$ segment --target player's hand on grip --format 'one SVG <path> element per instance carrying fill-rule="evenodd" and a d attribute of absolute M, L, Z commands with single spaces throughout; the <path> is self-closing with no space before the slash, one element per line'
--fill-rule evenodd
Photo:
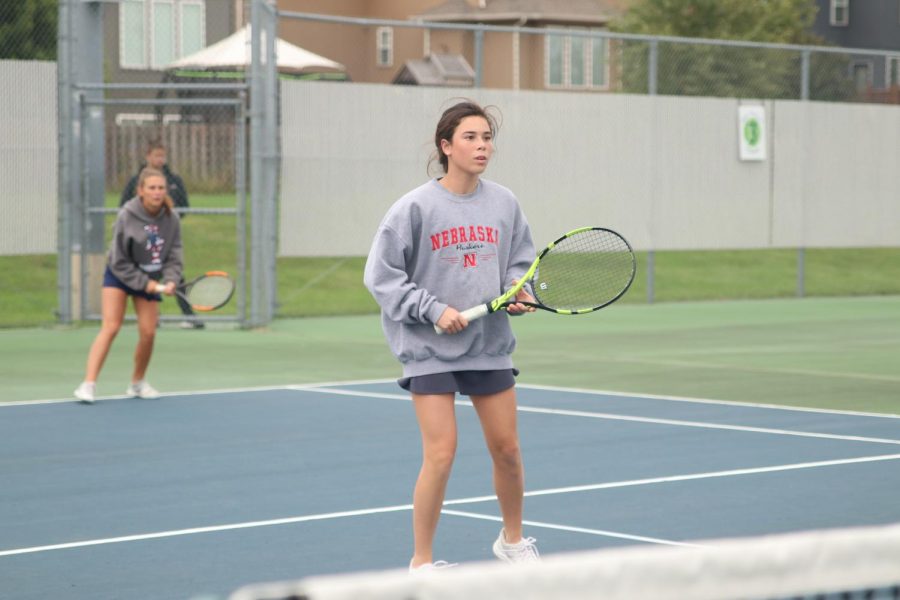
<path fill-rule="evenodd" d="M 158 281 L 150 280 L 146 286 L 145 291 L 150 294 L 163 294 L 171 296 L 175 293 L 176 284 L 170 281 L 164 284 Z"/>
<path fill-rule="evenodd" d="M 507 312 L 512 315 L 517 315 L 529 312 L 535 312 L 535 307 L 519 303 L 522 302 L 528 302 L 532 303 L 536 302 L 535 298 L 531 296 L 524 288 L 516 294 L 516 303 L 510 304 L 507 308 Z M 519 280 L 513 280 L 513 287 L 517 284 Z"/>
<path fill-rule="evenodd" d="M 448 306 L 440 316 L 436 324 L 445 334 L 452 334 L 460 332 L 468 326 L 468 320 L 460 312 L 453 308 Z"/>

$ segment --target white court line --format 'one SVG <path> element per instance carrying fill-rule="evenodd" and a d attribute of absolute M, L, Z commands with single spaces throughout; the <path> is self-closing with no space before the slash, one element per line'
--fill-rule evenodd
<path fill-rule="evenodd" d="M 534 527 L 587 534 L 605 537 L 609 537 L 637 541 L 666 545 L 698 547 L 703 547 L 696 544 L 643 536 L 634 535 L 611 531 L 585 528 L 555 524 L 537 521 L 523 520 L 523 525 Z M 469 512 L 443 509 L 441 512 L 444 514 L 476 519 L 486 520 L 503 523 L 502 517 Z"/>
<path fill-rule="evenodd" d="M 525 492 L 526 497 L 550 495 L 645 485 L 727 477 L 809 469 L 836 466 L 895 460 L 900 460 L 900 454 L 891 454 L 843 459 L 838 459 L 762 467 L 754 467 L 696 474 L 690 474 L 641 479 L 621 482 L 614 482 L 576 486 L 570 486 Z"/>
<path fill-rule="evenodd" d="M 691 397 L 675 396 L 593 389 L 565 387 L 534 384 L 517 384 L 517 387 L 528 389 L 555 391 L 566 393 L 578 393 L 590 395 L 613 396 L 628 398 L 648 399 L 675 402 L 721 405 L 789 411 L 883 418 L 900 419 L 900 414 L 869 412 L 782 405 L 711 399 Z"/>
<path fill-rule="evenodd" d="M 844 379 L 856 379 L 866 381 L 873 381 L 900 382 L 900 377 L 885 375 L 831 371 L 823 371 L 803 369 L 769 368 L 722 364 L 697 361 L 671 359 L 633 358 L 615 357 L 610 360 L 614 362 L 660 366 L 671 366 L 713 370 L 727 370 L 765 374 L 773 373 L 791 375 L 800 375 Z"/>
<path fill-rule="evenodd" d="M 640 398 L 665 401 L 732 406 L 778 410 L 882 418 L 900 419 L 900 414 L 869 412 L 758 403 L 691 397 L 658 395 L 654 394 L 543 385 L 537 384 L 517 384 L 518 388 L 584 394 L 598 396 L 612 396 L 630 398 Z M 292 390 L 296 391 L 313 390 L 326 386 L 337 386 L 394 383 L 397 378 L 378 378 L 365 380 L 348 380 L 342 381 L 233 388 L 225 388 L 195 391 L 178 391 L 165 393 L 160 397 L 191 396 L 257 392 L 262 391 Z M 0 402 L 0 407 L 77 402 L 74 398 L 69 398 Z M 395 399 L 396 395 L 372 393 L 366 394 L 357 392 L 357 395 L 367 395 L 373 397 L 382 397 Z M 126 396 L 111 396 L 99 397 L 98 401 L 130 399 Z"/>
<path fill-rule="evenodd" d="M 516 384 L 519 388 L 584 394 L 598 396 L 613 396 L 629 398 L 641 398 L 664 401 L 733 406 L 789 411 L 881 418 L 900 419 L 900 414 L 855 411 L 794 406 L 677 396 L 658 395 L 654 394 L 543 385 L 537 384 Z M 394 383 L 397 378 L 378 378 L 365 380 L 350 380 L 330 382 L 320 382 L 305 384 L 290 384 L 274 386 L 264 386 L 191 391 L 179 391 L 163 393 L 161 397 L 180 396 L 190 396 L 241 393 L 261 391 L 296 390 L 294 391 L 313 390 L 325 386 L 337 386 Z M 76 402 L 75 398 L 71 398 L 0 402 L 0 408 L 7 406 L 18 406 L 34 404 L 50 404 Z M 126 396 L 108 396 L 98 398 L 98 401 L 128 399 Z M 394 395 L 383 395 L 373 393 L 360 395 L 368 395 L 372 397 L 394 397 Z"/>
<path fill-rule="evenodd" d="M 412 504 L 401 505 L 299 516 L 275 519 L 176 530 L 107 538 L 5 550 L 0 551 L 0 557 L 111 544 L 216 532 L 326 520 L 412 510 Z M 526 497 L 560 494 L 663 483 L 804 469 L 900 459 L 900 454 L 894 454 L 825 461 L 791 464 L 663 477 L 536 490 L 524 493 Z M 445 501 L 444 506 L 479 503 L 497 500 L 495 495 L 486 495 Z M 600 530 L 584 530 L 600 535 Z M 539 526 L 539 522 L 524 522 Z M 652 538 L 639 538 L 647 542 Z"/>
<path fill-rule="evenodd" d="M 281 525 L 305 522 L 393 512 L 412 510 L 412 505 L 403 505 L 300 516 L 203 527 L 167 531 L 65 543 L 0 551 L 0 557 L 32 553 L 136 541 L 174 537 L 198 534 Z"/>
<path fill-rule="evenodd" d="M 780 429 L 691 421 L 622 415 L 607 413 L 561 409 L 551 409 L 519 405 L 517 409 L 521 412 L 602 419 L 709 429 L 737 431 L 755 433 L 861 442 L 900 445 L 900 440 L 888 438 L 878 438 Z M 411 401 L 409 396 L 397 394 L 366 392 L 347 390 L 316 388 L 304 388 L 305 391 L 316 392 L 327 394 Z M 465 406 L 472 406 L 471 402 L 466 400 L 457 400 L 455 404 Z"/>
<path fill-rule="evenodd" d="M 246 393 L 291 390 L 302 390 L 324 386 L 364 385 L 369 384 L 392 382 L 396 379 L 372 379 L 370 380 L 352 380 L 329 382 L 319 382 L 307 384 L 289 384 L 269 386 L 260 386 L 229 388 L 222 388 L 211 390 L 178 391 L 161 393 L 160 398 L 172 397 Z M 15 406 L 68 403 L 78 403 L 78 400 L 73 396 L 65 398 L 0 402 L 0 408 Z M 132 397 L 123 395 L 97 396 L 97 402 L 114 400 L 133 399 Z"/>
<path fill-rule="evenodd" d="M 159 398 L 164 398 L 172 396 L 189 396 L 242 393 L 274 391 L 289 390 L 293 386 L 261 386 L 259 387 L 233 388 L 228 388 L 211 391 L 193 391 L 171 392 L 162 393 Z M 40 405 L 44 404 L 77 403 L 81 402 L 73 397 L 69 398 L 0 402 L 0 408 L 15 406 Z M 110 396 L 98 396 L 95 402 L 101 402 L 119 400 L 134 400 L 134 396 L 120 395 L 114 395 Z"/>
<path fill-rule="evenodd" d="M 591 418 L 626 421 L 710 429 L 715 429 L 768 434 L 862 442 L 892 444 L 900 445 L 900 439 L 880 438 L 811 432 L 792 430 L 735 425 L 693 421 L 654 418 L 560 409 L 551 409 L 523 406 L 519 406 L 518 410 L 524 412 L 568 416 L 577 416 Z"/>

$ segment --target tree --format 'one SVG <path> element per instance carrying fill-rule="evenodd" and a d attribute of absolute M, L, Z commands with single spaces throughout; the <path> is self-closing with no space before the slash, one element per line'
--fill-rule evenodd
<path fill-rule="evenodd" d="M 610 26 L 614 31 L 659 36 L 747 41 L 799 45 L 822 45 L 822 40 L 810 32 L 818 7 L 809 0 L 635 0 L 628 11 Z M 770 98 L 800 98 L 801 54 L 796 50 L 755 48 L 668 42 L 658 44 L 656 87 L 659 94 Z M 648 43 L 631 41 L 623 44 L 621 50 L 620 79 L 624 92 L 646 91 L 648 74 Z M 830 80 L 842 70 L 835 64 L 844 60 L 837 55 L 825 55 L 816 62 L 828 68 L 812 72 L 812 89 L 835 89 L 835 95 L 844 95 L 845 83 Z"/>
<path fill-rule="evenodd" d="M 0 3 L 0 59 L 46 60 L 56 60 L 57 34 L 57 20 L 58 4 L 57 0 L 5 0 Z"/>
<path fill-rule="evenodd" d="M 616 31 L 656 35 L 796 44 L 808 43 L 810 36 L 809 30 L 813 23 L 817 9 L 816 5 L 808 0 L 636 0 L 622 17 L 613 24 Z"/>

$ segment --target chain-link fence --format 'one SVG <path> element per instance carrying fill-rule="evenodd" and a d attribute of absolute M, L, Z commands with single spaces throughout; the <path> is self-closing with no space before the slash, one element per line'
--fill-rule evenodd
<path fill-rule="evenodd" d="M 900 103 L 900 51 L 888 51 L 626 34 L 580 27 L 530 27 L 358 18 L 287 11 L 279 11 L 284 31 L 301 32 L 310 49 L 350 65 L 360 65 L 360 47 L 365 48 L 376 33 L 392 41 L 389 64 L 382 64 L 382 56 L 366 57 L 376 68 L 356 66 L 349 75 L 352 80 L 427 85 L 451 85 L 450 79 L 440 80 L 447 59 L 428 61 L 430 55 L 450 54 L 471 69 L 469 84 L 473 87 L 665 95 L 885 103 Z M 425 72 L 430 69 L 434 76 L 416 79 L 409 71 Z M 353 39 L 360 43 L 342 47 L 332 40 Z M 468 85 L 456 79 L 454 85 Z"/>
<path fill-rule="evenodd" d="M 0 4 L 0 60 L 30 60 L 55 61 L 57 57 L 57 0 L 8 0 Z"/>
<path fill-rule="evenodd" d="M 878 93 L 867 85 L 858 85 L 853 68 L 859 59 L 857 55 L 835 49 L 772 45 L 761 45 L 719 41 L 699 41 L 659 39 L 650 40 L 610 38 L 608 42 L 618 60 L 616 66 L 615 90 L 627 93 L 654 93 L 662 95 L 746 98 L 779 100 L 790 99 L 847 102 L 887 102 L 890 97 Z M 886 62 L 891 55 L 874 53 L 870 55 Z"/>
<path fill-rule="evenodd" d="M 154 141 L 163 144 L 171 169 L 183 179 L 192 206 L 185 211 L 185 235 L 201 244 L 205 235 L 217 236 L 218 226 L 200 226 L 216 210 L 240 216 L 243 195 L 259 200 L 257 216 L 246 226 L 226 226 L 239 255 L 256 255 L 247 290 L 266 289 L 253 313 L 261 316 L 274 305 L 274 242 L 277 176 L 246 177 L 244 172 L 253 161 L 276 174 L 281 159 L 275 122 L 279 112 L 275 72 L 252 79 L 249 67 L 212 74 L 188 67 L 172 68 L 173 61 L 238 34 L 237 44 L 250 48 L 251 31 L 241 29 L 253 7 L 259 19 L 278 19 L 279 36 L 348 66 L 346 75 L 351 81 L 554 91 L 855 102 L 900 103 L 900 52 L 892 52 L 641 36 L 562 26 L 535 28 L 349 18 L 277 11 L 274 0 L 224 2 L 124 0 L 20 0 L 0 2 L 0 62 L 4 68 L 2 99 L 0 179 L 11 193 L 0 204 L 8 218 L 0 255 L 58 253 L 61 266 L 58 282 L 62 320 L 90 315 L 93 301 L 77 289 L 93 288 L 91 259 L 105 252 L 107 222 Z M 411 68 L 442 52 L 457 56 L 462 68 L 443 81 L 418 81 Z M 266 44 L 257 40 L 257 64 L 275 66 L 275 25 L 271 22 Z M 196 254 L 190 268 L 211 268 L 211 258 Z M 240 250 L 250 224 L 254 228 L 249 237 L 257 252 Z M 453 62 L 431 62 L 437 76 Z M 252 127 L 254 117 L 268 120 L 265 131 Z M 73 308 L 62 298 L 72 290 Z M 265 100 L 251 109 L 252 98 Z"/>
<path fill-rule="evenodd" d="M 245 279 L 247 246 L 245 152 L 246 142 L 245 99 L 239 88 L 227 92 L 214 88 L 195 88 L 187 97 L 167 98 L 168 91 L 185 92 L 184 88 L 163 87 L 156 92 L 156 98 L 139 98 L 140 87 L 111 89 L 119 98 L 84 99 L 83 113 L 101 107 L 106 114 L 102 149 L 94 146 L 97 142 L 85 137 L 79 152 L 86 162 L 97 156 L 104 156 L 104 188 L 101 200 L 99 191 L 85 190 L 86 208 L 80 251 L 73 259 L 75 313 L 82 319 L 98 319 L 98 283 L 105 265 L 105 250 L 111 242 L 111 226 L 120 205 L 136 195 L 135 180 L 145 166 L 161 167 L 168 180 L 169 192 L 181 216 L 185 277 L 189 279 L 210 270 L 226 271 L 238 280 L 236 301 L 213 316 L 204 315 L 202 321 L 181 303 L 163 303 L 162 321 L 181 321 L 184 326 L 200 327 L 203 320 L 246 320 L 246 298 Z M 89 186 L 90 178 L 85 178 L 84 184 Z"/>
<path fill-rule="evenodd" d="M 4 191 L 0 199 L 0 257 L 51 254 L 56 250 L 57 182 L 54 158 L 57 150 L 57 98 L 56 89 L 57 19 L 56 0 L 17 0 L 0 2 L 0 184 Z"/>
<path fill-rule="evenodd" d="M 60 195 L 58 285 L 60 292 L 60 320 L 99 318 L 99 294 L 112 223 L 121 205 L 137 195 L 136 179 L 145 165 L 161 169 L 166 174 L 169 194 L 181 216 L 186 280 L 211 270 L 226 271 L 237 281 L 236 301 L 214 314 L 196 315 L 184 303 L 164 303 L 161 319 L 199 327 L 208 320 L 248 322 L 249 189 L 250 150 L 249 65 L 239 63 L 209 70 L 202 62 L 203 51 L 212 44 L 232 44 L 241 52 L 251 44 L 249 29 L 242 29 L 243 10 L 240 2 L 199 2 L 195 0 L 90 2 L 59 0 L 59 44 Z"/>
<path fill-rule="evenodd" d="M 115 194 L 124 190 L 128 182 L 146 162 L 146 156 L 151 143 L 165 147 L 169 163 L 182 179 L 187 190 L 193 195 L 233 193 L 235 178 L 235 153 L 237 134 L 233 109 L 227 104 L 218 105 L 210 104 L 203 105 L 181 104 L 171 108 L 161 105 L 144 105 L 137 108 L 125 103 L 106 107 L 109 113 L 105 135 L 105 168 L 107 192 Z M 232 92 L 232 98 L 237 100 L 237 95 Z M 182 102 L 191 102 L 186 98 Z"/>

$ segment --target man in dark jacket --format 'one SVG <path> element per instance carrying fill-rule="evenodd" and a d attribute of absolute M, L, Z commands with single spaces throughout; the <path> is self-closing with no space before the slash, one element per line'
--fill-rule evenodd
<path fill-rule="evenodd" d="M 148 144 L 144 162 L 138 170 L 138 174 L 131 178 L 123 190 L 120 200 L 120 207 L 137 195 L 137 185 L 140 171 L 147 166 L 162 171 L 166 178 L 168 194 L 172 199 L 176 208 L 189 208 L 188 196 L 185 185 L 181 177 L 174 173 L 167 164 L 167 154 L 165 146 L 159 141 L 152 141 Z M 195 328 L 199 329 L 204 327 L 204 323 L 196 318 L 195 314 L 188 303 L 181 297 L 177 295 L 175 297 L 182 312 L 188 319 L 181 323 L 181 328 Z M 184 218 L 184 214 L 179 212 L 180 217 Z M 179 285 L 184 283 L 183 277 Z"/>

